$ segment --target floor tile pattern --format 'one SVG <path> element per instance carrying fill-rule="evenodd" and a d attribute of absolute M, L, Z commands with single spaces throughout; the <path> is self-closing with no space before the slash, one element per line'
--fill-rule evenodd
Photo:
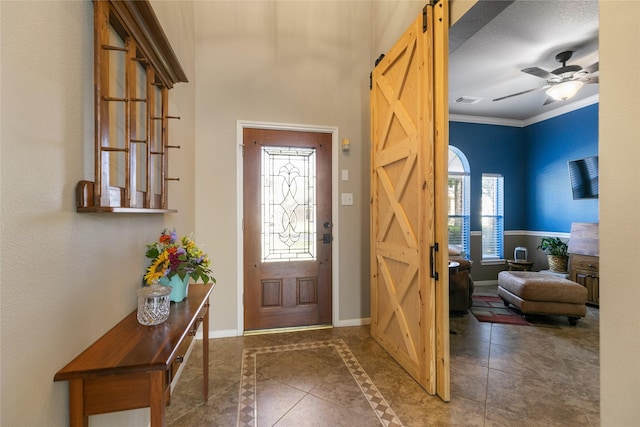
<path fill-rule="evenodd" d="M 566 317 L 544 316 L 534 319 L 532 326 L 481 323 L 470 313 L 450 316 L 451 402 L 446 402 L 425 392 L 370 336 L 370 326 L 364 326 L 214 339 L 210 339 L 209 378 L 210 397 L 205 403 L 202 399 L 202 342 L 198 341 L 171 396 L 171 403 L 166 412 L 168 427 L 244 426 L 246 412 L 253 417 L 254 426 L 301 427 L 314 426 L 379 427 L 384 416 L 373 412 L 371 404 L 377 394 L 384 397 L 382 408 L 389 408 L 406 427 L 439 426 L 532 426 L 587 427 L 600 425 L 599 342 L 599 309 L 587 306 L 587 314 L 575 327 L 568 324 Z M 248 388 L 240 372 L 255 368 L 255 390 L 249 389 L 248 402 L 241 402 Z M 475 293 L 495 294 L 495 289 L 477 286 Z M 341 356 L 337 350 L 341 342 L 349 352 Z M 250 367 L 251 351 L 257 358 L 254 367 Z M 365 398 L 369 383 L 374 387 Z M 246 409 L 239 419 L 238 408 Z M 274 351 L 258 350 L 273 347 Z M 295 350 L 279 351 L 288 347 Z"/>
<path fill-rule="evenodd" d="M 257 425 L 257 389 L 256 384 L 258 379 L 257 356 L 263 354 L 291 351 L 297 351 L 329 347 L 335 349 L 357 384 L 382 425 L 390 427 L 402 427 L 401 423 L 389 405 L 343 340 L 288 344 L 273 346 L 245 349 L 243 355 L 237 425 L 244 427 L 253 427 Z"/>

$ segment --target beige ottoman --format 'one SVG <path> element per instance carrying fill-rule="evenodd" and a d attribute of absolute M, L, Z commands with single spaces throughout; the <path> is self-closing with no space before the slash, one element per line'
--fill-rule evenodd
<path fill-rule="evenodd" d="M 571 325 L 576 325 L 579 318 L 584 317 L 586 313 L 587 290 L 584 286 L 569 280 L 551 275 L 537 272 L 511 271 L 503 271 L 498 274 L 498 294 L 503 300 L 506 306 L 512 304 L 525 314 L 538 314 L 567 316 Z"/>

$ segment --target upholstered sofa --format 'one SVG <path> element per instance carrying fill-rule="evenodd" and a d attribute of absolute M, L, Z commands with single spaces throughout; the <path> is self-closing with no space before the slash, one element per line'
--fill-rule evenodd
<path fill-rule="evenodd" d="M 472 263 L 468 260 L 460 258 L 452 258 L 449 260 L 457 262 L 460 264 L 457 268 L 450 269 L 449 280 L 449 310 L 452 312 L 465 312 L 472 306 L 472 297 L 474 289 L 474 283 L 470 273 L 471 271 Z"/>

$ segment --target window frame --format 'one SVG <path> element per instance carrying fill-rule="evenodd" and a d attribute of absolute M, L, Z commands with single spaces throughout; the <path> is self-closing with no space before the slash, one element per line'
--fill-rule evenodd
<path fill-rule="evenodd" d="M 470 191 L 471 183 L 470 176 L 471 172 L 468 160 L 462 151 L 457 147 L 449 145 L 449 154 L 453 153 L 460 161 L 463 171 L 454 171 L 448 170 L 448 183 L 454 177 L 462 177 L 462 197 L 462 215 L 452 215 L 448 213 L 448 227 L 451 227 L 451 221 L 461 217 L 462 221 L 461 255 L 465 258 L 470 258 L 471 213 L 470 204 Z M 449 157 L 449 163 L 451 163 L 451 157 Z M 451 239 L 449 243 L 451 246 Z M 448 192 L 450 187 L 448 186 Z"/>
<path fill-rule="evenodd" d="M 504 177 L 502 174 L 482 173 L 481 221 L 482 247 L 481 254 L 482 264 L 499 263 L 504 263 Z M 487 194 L 486 189 L 487 184 L 491 185 L 493 194 Z M 486 197 L 488 197 L 492 206 L 485 206 Z M 489 180 L 493 183 L 485 182 Z"/>

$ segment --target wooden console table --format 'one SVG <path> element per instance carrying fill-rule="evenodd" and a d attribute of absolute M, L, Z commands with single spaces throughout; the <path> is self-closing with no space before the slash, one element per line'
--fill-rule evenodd
<path fill-rule="evenodd" d="M 164 408 L 170 403 L 170 385 L 199 326 L 203 323 L 203 396 L 205 403 L 208 398 L 208 339 L 209 325 L 208 300 L 214 284 L 190 284 L 188 298 L 179 303 L 171 303 L 168 321 L 155 326 L 144 326 L 138 323 L 135 311 L 129 315 L 54 375 L 54 381 L 69 381 L 70 426 L 88 426 L 88 416 L 98 414 L 150 407 L 151 427 L 165 426 Z"/>

